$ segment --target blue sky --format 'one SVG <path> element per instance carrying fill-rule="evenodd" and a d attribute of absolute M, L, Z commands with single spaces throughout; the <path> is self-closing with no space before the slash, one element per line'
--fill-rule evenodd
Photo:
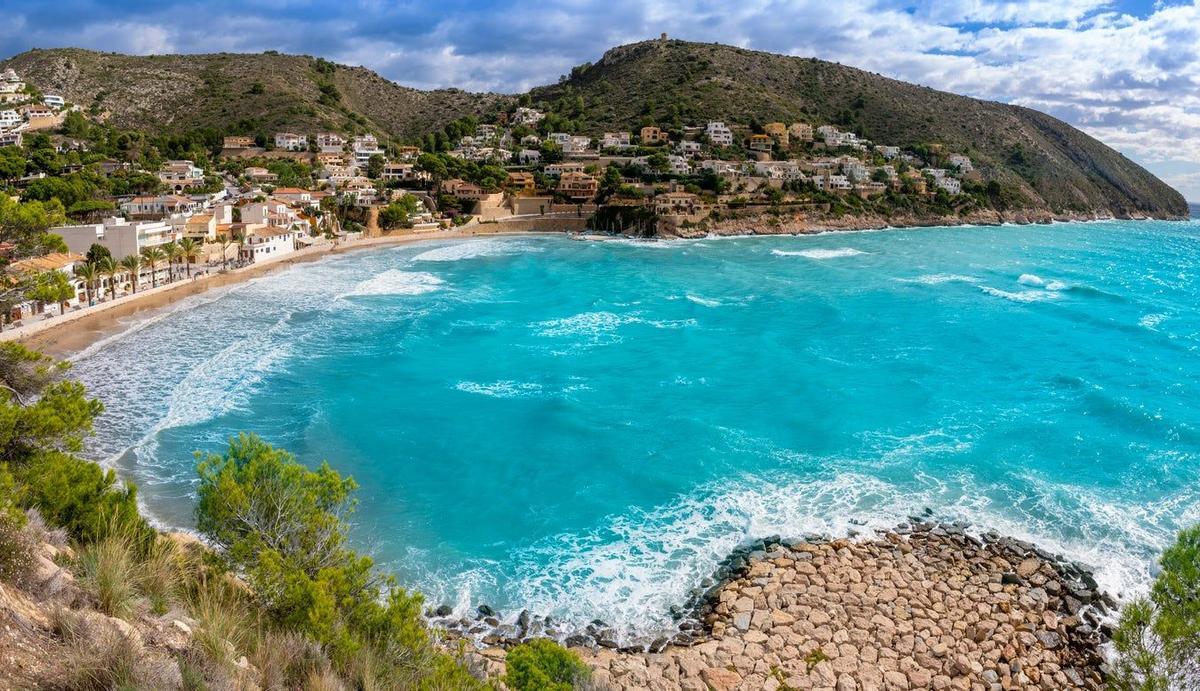
<path fill-rule="evenodd" d="M 368 66 L 403 84 L 419 87 L 453 86 L 474 90 L 516 91 L 554 80 L 575 64 L 598 58 L 608 47 L 668 33 L 675 37 L 833 60 L 932 87 L 1033 107 L 1063 118 L 1145 165 L 1193 200 L 1200 200 L 1200 0 L 739 0 L 559 0 L 439 0 L 345 0 L 337 3 L 306 0 L 0 0 L 0 56 L 36 47 L 74 46 L 131 53 L 149 53 L 277 50 L 319 55 L 341 62 Z"/>

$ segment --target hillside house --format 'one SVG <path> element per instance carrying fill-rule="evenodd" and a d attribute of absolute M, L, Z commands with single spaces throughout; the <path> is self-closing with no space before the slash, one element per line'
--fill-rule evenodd
<path fill-rule="evenodd" d="M 239 150 L 252 148 L 256 145 L 254 139 L 248 136 L 228 136 L 223 138 L 223 149 L 228 150 Z"/>
<path fill-rule="evenodd" d="M 666 132 L 655 126 L 647 126 L 640 129 L 640 140 L 643 145 L 655 145 L 668 142 L 670 137 Z"/>
<path fill-rule="evenodd" d="M 204 171 L 189 160 L 173 160 L 164 163 L 158 174 L 159 180 L 167 187 L 178 193 L 196 186 L 204 185 Z"/>
<path fill-rule="evenodd" d="M 809 124 L 805 123 L 792 123 L 788 128 L 788 134 L 790 139 L 794 142 L 800 142 L 804 143 L 813 141 L 814 137 L 813 127 Z"/>
<path fill-rule="evenodd" d="M 545 117 L 542 112 L 532 108 L 524 107 L 518 107 L 515 112 L 512 118 L 513 125 L 534 126 Z"/>
<path fill-rule="evenodd" d="M 599 181 L 594 177 L 582 172 L 568 172 L 561 175 L 557 190 L 561 194 L 575 201 L 586 201 L 595 197 L 599 187 Z"/>
<path fill-rule="evenodd" d="M 722 122 L 715 121 L 707 123 L 705 134 L 713 145 L 718 146 L 731 146 L 733 143 L 733 134 L 730 128 Z"/>
<path fill-rule="evenodd" d="M 288 151 L 303 151 L 307 150 L 307 139 L 306 135 L 298 134 L 287 132 L 275 133 L 274 139 L 275 147 L 278 149 Z"/>
<path fill-rule="evenodd" d="M 344 152 L 346 142 L 345 138 L 339 134 L 331 132 L 321 132 L 316 135 L 316 142 L 319 152 L 324 153 L 333 153 L 340 154 Z"/>
<path fill-rule="evenodd" d="M 536 190 L 536 184 L 535 177 L 532 172 L 518 171 L 510 171 L 507 177 L 506 186 L 517 191 L 519 194 L 533 194 Z"/>
<path fill-rule="evenodd" d="M 752 134 L 748 141 L 748 147 L 751 151 L 767 153 L 771 152 L 774 145 L 774 141 L 769 135 L 763 134 Z"/>
<path fill-rule="evenodd" d="M 661 216 L 687 216 L 696 213 L 702 205 L 698 196 L 692 193 L 676 191 L 659 194 L 654 197 L 653 202 L 655 213 Z"/>
<path fill-rule="evenodd" d="M 606 149 L 626 149 L 632 147 L 632 134 L 626 130 L 622 132 L 605 132 L 601 140 L 601 148 Z"/>
<path fill-rule="evenodd" d="M 783 122 L 773 122 L 763 125 L 764 133 L 771 138 L 783 148 L 787 148 L 790 144 L 788 128 Z"/>

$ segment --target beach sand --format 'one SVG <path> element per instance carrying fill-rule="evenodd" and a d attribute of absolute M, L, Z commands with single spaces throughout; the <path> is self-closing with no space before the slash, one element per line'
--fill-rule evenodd
<path fill-rule="evenodd" d="M 277 270 L 340 253 L 382 247 L 436 240 L 491 236 L 547 234 L 547 231 L 518 231 L 506 226 L 502 232 L 493 232 L 486 226 L 475 225 L 448 230 L 370 238 L 316 246 L 297 251 L 274 261 L 256 264 L 222 273 L 214 272 L 192 279 L 186 277 L 158 288 L 144 290 L 134 295 L 69 312 L 65 315 L 30 322 L 21 327 L 0 332 L 0 340 L 15 340 L 30 348 L 58 358 L 69 358 L 101 340 L 128 328 L 132 317 L 145 316 L 186 298 L 212 289 L 244 282 Z"/>

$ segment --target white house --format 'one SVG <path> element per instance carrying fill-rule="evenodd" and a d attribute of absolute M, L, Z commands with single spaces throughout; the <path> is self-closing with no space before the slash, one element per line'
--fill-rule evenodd
<path fill-rule="evenodd" d="M 180 228 L 163 220 L 155 221 L 131 221 L 121 217 L 105 218 L 101 223 L 53 227 L 48 232 L 61 236 L 71 252 L 86 253 L 93 244 L 99 244 L 109 250 L 117 261 L 124 257 L 138 254 L 144 247 L 159 246 L 176 239 L 182 235 Z"/>
<path fill-rule="evenodd" d="M 245 261 L 253 263 L 269 260 L 288 254 L 296 250 L 296 243 L 301 234 L 297 231 L 288 229 L 271 229 L 273 230 L 256 231 L 247 236 L 243 241 L 239 251 L 239 258 Z"/>
<path fill-rule="evenodd" d="M 132 216 L 155 216 L 160 217 L 176 213 L 194 213 L 200 209 L 201 204 L 187 197 L 170 194 L 166 195 L 159 195 L 137 196 L 121 204 L 120 207 L 123 212 Z"/>
<path fill-rule="evenodd" d="M 530 126 L 534 125 L 545 117 L 543 113 L 535 109 L 524 107 L 518 107 L 513 116 L 512 121 L 514 125 L 519 125 Z"/>
<path fill-rule="evenodd" d="M 962 173 L 967 173 L 973 170 L 971 159 L 965 155 L 957 154 L 951 154 L 948 159 L 951 166 L 957 168 Z"/>
<path fill-rule="evenodd" d="M 550 133 L 546 138 L 560 147 L 566 147 L 571 139 L 571 134 L 558 132 L 556 133 Z"/>
<path fill-rule="evenodd" d="M 307 149 L 307 139 L 305 135 L 286 132 L 275 133 L 275 148 L 290 151 L 303 151 Z"/>
<path fill-rule="evenodd" d="M 378 140 L 373 135 L 368 134 L 354 137 L 352 145 L 356 163 L 360 165 L 365 165 L 373 155 L 378 155 L 383 156 L 387 153 L 379 146 Z"/>
<path fill-rule="evenodd" d="M 344 138 L 337 133 L 325 132 L 317 133 L 316 142 L 321 153 L 339 153 L 343 152 L 346 142 Z"/>
<path fill-rule="evenodd" d="M 601 141 L 601 148 L 607 148 L 624 149 L 632 146 L 632 136 L 630 132 L 626 131 L 622 132 L 605 132 Z"/>
<path fill-rule="evenodd" d="M 540 151 L 533 149 L 522 149 L 517 156 L 518 163 L 525 165 L 535 164 L 539 163 L 541 159 L 541 155 Z"/>
<path fill-rule="evenodd" d="M 690 140 L 682 140 L 676 144 L 676 152 L 685 156 L 695 156 L 699 154 L 702 148 L 701 144 L 698 142 Z"/>
<path fill-rule="evenodd" d="M 563 152 L 567 154 L 580 154 L 585 152 L 589 149 L 591 142 L 591 138 L 586 136 L 571 136 L 563 145 Z"/>
<path fill-rule="evenodd" d="M 9 109 L 0 111 L 0 129 L 5 129 L 14 127 L 22 122 L 22 119 L 15 109 Z"/>
<path fill-rule="evenodd" d="M 23 136 L 21 132 L 8 132 L 0 134 L 0 147 L 9 146 L 22 146 L 23 140 Z"/>
<path fill-rule="evenodd" d="M 893 146 L 877 145 L 874 149 L 887 160 L 891 160 L 895 158 L 899 155 L 900 151 L 899 147 Z"/>
<path fill-rule="evenodd" d="M 705 133 L 713 145 L 720 146 L 731 146 L 733 143 L 733 134 L 730 128 L 722 122 L 715 121 L 707 123 Z"/>
<path fill-rule="evenodd" d="M 43 104 L 50 108 L 57 109 L 61 109 L 65 107 L 65 101 L 62 96 L 53 94 L 45 94 L 43 98 Z"/>
<path fill-rule="evenodd" d="M 936 186 L 950 193 L 956 195 L 961 193 L 961 183 L 958 179 L 946 176 L 936 179 Z"/>

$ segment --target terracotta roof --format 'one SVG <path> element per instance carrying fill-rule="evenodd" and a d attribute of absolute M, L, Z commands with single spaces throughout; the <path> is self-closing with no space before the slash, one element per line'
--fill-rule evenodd
<path fill-rule="evenodd" d="M 53 253 L 42 256 L 26 259 L 15 262 L 10 265 L 13 270 L 19 273 L 36 273 L 53 270 L 57 270 L 84 260 L 84 255 L 69 253 Z"/>

